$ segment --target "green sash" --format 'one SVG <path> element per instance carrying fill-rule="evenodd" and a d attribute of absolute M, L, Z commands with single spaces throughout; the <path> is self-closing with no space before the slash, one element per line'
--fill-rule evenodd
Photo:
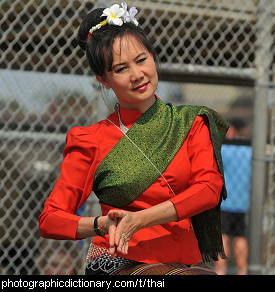
<path fill-rule="evenodd" d="M 154 104 L 137 120 L 127 133 L 127 135 L 142 151 L 138 150 L 136 146 L 124 135 L 102 161 L 95 172 L 93 190 L 99 199 L 100 202 L 117 208 L 123 208 L 130 204 L 148 188 L 153 184 L 160 175 L 156 168 L 162 173 L 164 172 L 179 150 L 188 134 L 197 115 L 206 115 L 209 121 L 211 138 L 219 170 L 223 178 L 223 170 L 221 154 L 221 145 L 228 127 L 226 123 L 218 113 L 206 107 L 192 106 L 175 106 L 171 104 L 165 104 L 158 98 Z M 192 217 L 192 222 L 199 245 L 202 256 L 205 261 L 212 259 L 217 260 L 217 255 L 220 253 L 223 258 L 225 257 L 223 250 L 221 235 L 220 204 L 213 209 L 209 210 Z M 220 197 L 225 199 L 227 194 L 224 186 Z M 148 157 L 155 167 L 147 159 L 144 154 Z"/>

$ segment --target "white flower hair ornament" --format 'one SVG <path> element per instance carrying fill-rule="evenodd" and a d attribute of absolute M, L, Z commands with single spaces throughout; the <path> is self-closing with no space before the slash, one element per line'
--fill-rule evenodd
<path fill-rule="evenodd" d="M 107 24 L 111 25 L 122 26 L 123 24 L 124 23 L 129 22 L 133 22 L 137 27 L 139 24 L 137 20 L 136 20 L 135 16 L 138 12 L 138 11 L 135 7 L 131 7 L 128 12 L 127 8 L 127 4 L 124 2 L 125 3 L 121 3 L 121 7 L 117 4 L 112 5 L 110 8 L 105 8 L 101 17 L 107 17 L 106 19 L 101 22 L 97 25 L 92 27 L 89 31 L 88 37 L 87 38 L 87 42 L 91 35 L 95 30 L 99 29 L 103 26 L 107 25 Z"/>
<path fill-rule="evenodd" d="M 133 22 L 137 27 L 139 24 L 137 20 L 136 20 L 135 16 L 138 12 L 139 11 L 135 8 L 137 7 L 131 7 L 128 13 L 127 8 L 127 4 L 125 2 L 121 4 L 123 9 L 124 9 L 123 20 L 124 18 L 124 23 L 129 22 Z"/>

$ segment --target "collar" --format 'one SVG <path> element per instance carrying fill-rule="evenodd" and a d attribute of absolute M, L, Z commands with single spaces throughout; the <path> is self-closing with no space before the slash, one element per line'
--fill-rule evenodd
<path fill-rule="evenodd" d="M 120 115 L 122 123 L 126 126 L 130 126 L 132 125 L 141 117 L 142 113 L 138 110 L 131 110 L 123 108 L 120 105 L 119 109 L 120 111 Z M 116 114 L 117 115 L 118 115 L 117 111 Z"/>
<path fill-rule="evenodd" d="M 126 126 L 130 126 L 134 124 L 141 116 L 143 114 L 138 110 L 132 110 L 126 109 L 122 107 L 119 105 L 120 116 L 122 123 Z M 158 97 L 156 94 L 155 97 L 156 101 L 158 98 Z M 116 113 L 117 115 L 119 114 L 117 113 Z"/>

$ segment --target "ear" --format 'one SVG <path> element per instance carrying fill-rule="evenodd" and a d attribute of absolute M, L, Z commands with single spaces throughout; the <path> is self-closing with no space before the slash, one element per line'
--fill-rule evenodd
<path fill-rule="evenodd" d="M 111 87 L 108 81 L 105 76 L 102 76 L 96 75 L 96 79 L 107 89 L 110 89 Z"/>

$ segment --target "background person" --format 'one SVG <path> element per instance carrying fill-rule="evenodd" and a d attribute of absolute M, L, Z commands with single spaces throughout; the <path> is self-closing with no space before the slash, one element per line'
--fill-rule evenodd
<path fill-rule="evenodd" d="M 222 153 L 224 168 L 224 173 L 228 196 L 227 200 L 221 203 L 222 217 L 222 221 L 223 241 L 226 254 L 229 258 L 231 252 L 230 243 L 232 243 L 237 269 L 237 275 L 243 275 L 247 274 L 248 244 L 246 237 L 246 215 L 249 209 L 250 201 L 251 166 L 252 152 L 252 147 L 248 145 L 241 145 L 246 135 L 246 124 L 242 119 L 236 118 L 229 121 L 230 127 L 227 133 L 226 137 L 231 143 L 222 145 Z M 218 274 L 225 275 L 227 272 L 227 260 L 222 259 L 216 263 L 215 270 Z"/>

